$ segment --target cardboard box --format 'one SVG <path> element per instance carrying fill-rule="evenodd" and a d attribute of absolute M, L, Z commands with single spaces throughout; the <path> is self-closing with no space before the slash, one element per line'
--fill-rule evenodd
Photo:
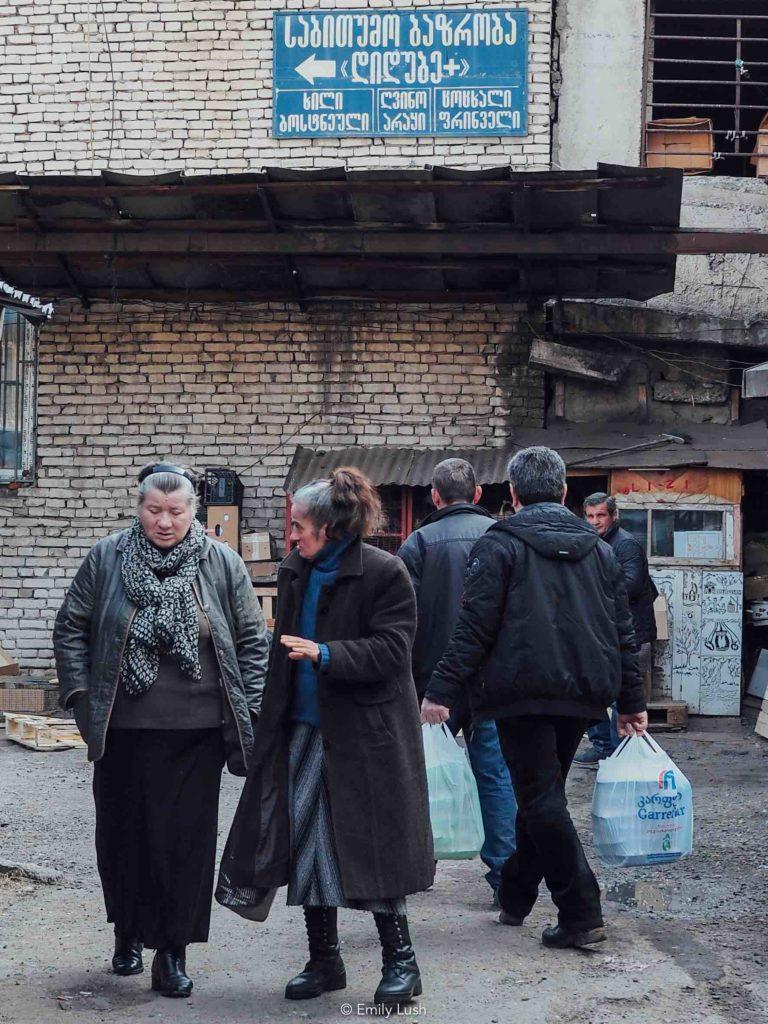
<path fill-rule="evenodd" d="M 241 539 L 241 554 L 244 561 L 249 562 L 257 562 L 270 561 L 272 558 L 272 550 L 271 535 L 265 531 L 260 531 L 244 534 Z"/>
<path fill-rule="evenodd" d="M 646 166 L 650 168 L 679 168 L 688 173 L 705 173 L 712 170 L 714 157 L 714 145 L 711 119 L 707 118 L 687 117 L 689 118 L 668 118 L 649 121 L 646 127 Z"/>
<path fill-rule="evenodd" d="M 744 601 L 759 601 L 768 600 L 768 576 L 754 576 L 744 578 Z"/>
<path fill-rule="evenodd" d="M 668 610 L 666 598 L 663 594 L 659 594 L 655 600 L 653 605 L 657 634 L 657 639 L 662 641 L 669 640 L 669 631 Z"/>
<path fill-rule="evenodd" d="M 14 676 L 19 674 L 20 670 L 19 664 L 14 661 L 7 653 L 0 649 L 0 676 Z"/>
<path fill-rule="evenodd" d="M 209 506 L 207 510 L 207 532 L 212 539 L 228 544 L 234 551 L 239 552 L 240 532 L 240 509 L 236 506 Z"/>
<path fill-rule="evenodd" d="M 763 118 L 759 126 L 754 150 L 750 163 L 756 167 L 756 177 L 768 177 L 768 113 Z"/>
<path fill-rule="evenodd" d="M 279 563 L 275 561 L 262 561 L 258 562 L 250 561 L 245 563 L 252 580 L 267 580 L 276 576 L 279 567 Z"/>

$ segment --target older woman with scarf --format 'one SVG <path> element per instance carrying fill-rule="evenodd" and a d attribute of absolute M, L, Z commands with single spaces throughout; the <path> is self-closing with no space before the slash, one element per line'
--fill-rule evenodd
<path fill-rule="evenodd" d="M 220 779 L 225 760 L 233 774 L 244 775 L 253 740 L 252 719 L 259 711 L 268 655 L 265 624 L 247 572 L 239 556 L 226 545 L 211 541 L 196 518 L 194 476 L 171 463 L 145 467 L 139 476 L 138 514 L 131 528 L 99 540 L 81 565 L 55 621 L 54 644 L 62 706 L 73 710 L 95 768 L 96 849 L 108 920 L 115 925 L 114 973 L 127 976 L 143 971 L 142 946 L 156 949 L 152 967 L 152 988 L 169 997 L 189 996 L 193 984 L 186 973 L 186 945 L 208 939 L 214 873 Z"/>
<path fill-rule="evenodd" d="M 288 885 L 288 905 L 303 907 L 310 955 L 304 970 L 287 984 L 286 999 L 306 999 L 346 987 L 346 973 L 337 932 L 337 908 L 372 911 L 382 946 L 383 972 L 374 998 L 377 1003 L 398 1004 L 419 995 L 423 989 L 406 918 L 406 895 L 427 889 L 433 881 L 434 865 L 419 711 L 411 670 L 411 650 L 416 624 L 415 595 L 402 561 L 361 541 L 375 529 L 380 513 L 379 499 L 369 480 L 355 469 L 338 469 L 327 479 L 314 482 L 294 494 L 291 537 L 297 546 L 280 567 L 273 653 L 250 768 L 221 865 L 216 899 L 245 917 L 258 917 L 258 907 L 271 888 Z"/>

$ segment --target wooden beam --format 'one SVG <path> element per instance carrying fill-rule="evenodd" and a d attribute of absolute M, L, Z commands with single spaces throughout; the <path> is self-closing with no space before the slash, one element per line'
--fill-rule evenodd
<path fill-rule="evenodd" d="M 668 256 L 732 252 L 768 254 L 768 233 L 676 230 L 664 231 L 628 231 L 600 230 L 530 233 L 513 231 L 448 231 L 436 233 L 425 231 L 374 232 L 354 228 L 331 230 L 316 228 L 298 232 L 195 232 L 147 231 L 106 236 L 101 232 L 71 232 L 49 231 L 39 234 L 21 231 L 0 235 L 0 254 L 24 254 L 59 253 L 67 256 L 79 253 L 225 255 L 237 253 L 299 255 L 404 255 L 443 254 L 447 255 L 596 256 Z"/>
<path fill-rule="evenodd" d="M 529 358 L 530 364 L 562 375 L 605 384 L 614 385 L 619 384 L 625 365 L 625 361 L 614 358 L 604 352 L 598 352 L 560 344 L 541 338 L 533 338 Z"/>

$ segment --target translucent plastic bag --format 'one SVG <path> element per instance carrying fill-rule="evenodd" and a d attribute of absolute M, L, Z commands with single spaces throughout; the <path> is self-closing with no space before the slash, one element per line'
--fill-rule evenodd
<path fill-rule="evenodd" d="M 445 725 L 435 726 L 424 723 L 422 730 L 429 794 L 430 818 L 434 842 L 434 855 L 436 859 L 470 859 L 478 855 L 485 839 L 477 787 L 469 762 L 464 752 Z"/>
<path fill-rule="evenodd" d="M 693 803 L 691 784 L 669 757 L 647 734 L 625 738 L 610 758 L 600 760 L 592 805 L 592 816 L 595 847 L 602 861 L 609 866 L 651 865 L 671 862 L 691 854 L 693 837 Z"/>

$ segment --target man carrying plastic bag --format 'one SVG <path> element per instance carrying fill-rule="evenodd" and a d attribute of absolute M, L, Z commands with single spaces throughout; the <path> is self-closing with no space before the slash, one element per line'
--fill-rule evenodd
<path fill-rule="evenodd" d="M 435 724 L 444 721 L 466 685 L 476 719 L 495 719 L 518 802 L 516 853 L 505 863 L 498 895 L 504 924 L 521 925 L 536 901 L 543 877 L 558 909 L 558 925 L 545 929 L 541 940 L 550 947 L 589 947 L 605 939 L 598 883 L 588 863 L 567 808 L 565 780 L 587 722 L 601 718 L 606 707 L 617 701 L 620 735 L 644 732 L 648 725 L 633 628 L 621 569 L 609 545 L 600 540 L 595 530 L 563 507 L 566 491 L 565 464 L 552 449 L 537 447 L 517 452 L 508 465 L 515 516 L 492 526 L 475 545 L 469 559 L 461 615 L 445 654 L 432 675 L 422 707 L 422 720 Z"/>

